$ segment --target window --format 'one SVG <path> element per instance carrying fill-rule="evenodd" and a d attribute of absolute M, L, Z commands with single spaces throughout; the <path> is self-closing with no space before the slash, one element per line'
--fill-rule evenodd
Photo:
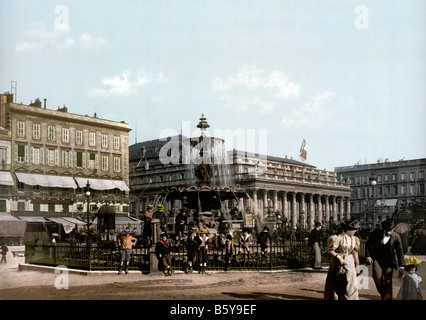
<path fill-rule="evenodd" d="M 85 167 L 85 159 L 84 155 L 86 155 L 82 152 L 75 152 L 74 162 L 74 166 L 78 168 L 82 168 Z"/>
<path fill-rule="evenodd" d="M 0 212 L 7 212 L 6 205 L 6 200 L 0 200 Z"/>
<path fill-rule="evenodd" d="M 33 211 L 40 211 L 40 203 L 34 203 L 33 206 Z"/>
<path fill-rule="evenodd" d="M 25 211 L 25 202 L 21 201 L 18 201 L 18 211 Z"/>
<path fill-rule="evenodd" d="M 20 137 L 24 137 L 25 135 L 25 122 L 23 121 L 19 121 L 18 119 L 17 124 L 17 136 Z"/>
<path fill-rule="evenodd" d="M 51 166 L 55 165 L 55 149 L 48 149 L 48 160 L 47 164 Z"/>
<path fill-rule="evenodd" d="M 48 140 L 53 141 L 55 140 L 55 127 L 50 125 L 48 127 Z"/>
<path fill-rule="evenodd" d="M 107 171 L 108 169 L 108 156 L 106 155 L 102 155 L 101 165 L 102 167 L 102 171 Z"/>
<path fill-rule="evenodd" d="M 102 147 L 104 148 L 108 148 L 108 135 L 104 134 L 102 134 Z"/>
<path fill-rule="evenodd" d="M 392 182 L 396 182 L 397 180 L 397 174 L 393 173 L 395 174 L 392 174 Z"/>
<path fill-rule="evenodd" d="M 40 164 L 40 148 L 32 147 L 30 149 L 30 162 L 34 164 Z"/>
<path fill-rule="evenodd" d="M 40 124 L 34 123 L 33 124 L 33 138 L 36 139 L 40 139 Z"/>
<path fill-rule="evenodd" d="M 419 186 L 419 194 L 420 194 L 424 195 L 425 193 L 425 185 L 424 183 L 420 183 Z"/>
<path fill-rule="evenodd" d="M 62 150 L 62 167 L 66 167 L 71 166 L 71 163 L 69 158 L 71 153 L 71 152 L 64 150 Z"/>
<path fill-rule="evenodd" d="M 15 161 L 23 163 L 28 161 L 27 156 L 28 158 L 28 151 L 27 153 L 28 148 L 27 146 L 21 145 L 16 145 L 15 150 Z"/>
<path fill-rule="evenodd" d="M 401 195 L 406 195 L 407 189 L 405 185 L 401 185 Z"/>
<path fill-rule="evenodd" d="M 86 166 L 90 169 L 97 169 L 98 165 L 97 164 L 97 157 L 96 153 L 89 153 L 88 156 L 88 166 Z"/>
<path fill-rule="evenodd" d="M 114 136 L 113 139 L 113 148 L 116 150 L 120 149 L 120 137 L 118 136 Z"/>
<path fill-rule="evenodd" d="M 55 212 L 55 204 L 53 203 L 49 203 L 48 206 L 48 211 L 51 212 Z"/>
<path fill-rule="evenodd" d="M 120 160 L 121 160 L 120 157 L 114 157 L 114 172 L 119 172 L 121 171 Z"/>
<path fill-rule="evenodd" d="M 62 142 L 67 143 L 69 143 L 69 128 L 62 128 Z"/>
<path fill-rule="evenodd" d="M 95 138 L 96 136 L 94 132 L 89 132 L 89 146 L 95 146 L 96 144 L 96 138 Z"/>
<path fill-rule="evenodd" d="M 80 130 L 76 130 L 76 144 L 82 144 L 82 131 Z"/>
<path fill-rule="evenodd" d="M 401 181 L 405 181 L 407 179 L 407 175 L 404 171 L 402 174 L 401 172 Z"/>

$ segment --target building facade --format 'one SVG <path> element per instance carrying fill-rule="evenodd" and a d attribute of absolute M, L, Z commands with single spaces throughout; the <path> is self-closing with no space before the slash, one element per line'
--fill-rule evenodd
<path fill-rule="evenodd" d="M 126 123 L 103 119 L 97 117 L 70 113 L 66 107 L 53 110 L 46 108 L 46 99 L 43 107 L 41 101 L 37 100 L 29 105 L 13 103 L 13 95 L 3 93 L 0 97 L 0 141 L 1 173 L 2 177 L 1 188 L 0 211 L 9 212 L 16 216 L 39 216 L 44 217 L 75 216 L 81 212 L 86 212 L 88 202 L 91 210 L 106 204 L 113 205 L 117 212 L 128 213 L 128 173 L 129 127 Z M 88 181 L 91 189 L 90 198 L 83 192 Z"/>
<path fill-rule="evenodd" d="M 221 170 L 215 169 L 213 173 L 213 183 L 222 187 L 236 187 L 247 192 L 249 198 L 237 202 L 225 204 L 223 208 L 230 209 L 236 206 L 241 210 L 252 215 L 262 224 L 269 220 L 275 220 L 292 228 L 301 227 L 311 229 L 316 221 L 328 224 L 333 221 L 339 221 L 351 217 L 350 206 L 350 199 L 351 189 L 345 182 L 338 180 L 334 172 L 319 170 L 315 167 L 295 160 L 247 153 L 242 151 L 233 150 L 227 152 L 228 161 Z M 144 211 L 148 204 L 156 204 L 158 194 L 164 189 L 174 187 L 179 188 L 195 186 L 194 165 L 182 162 L 182 144 L 187 138 L 180 135 L 166 139 L 142 142 L 130 146 L 130 165 L 129 174 L 131 193 L 131 210 L 136 216 Z M 174 148 L 179 151 L 179 161 L 165 164 L 158 159 L 163 146 L 174 142 Z M 173 212 L 177 208 L 181 207 L 182 203 L 165 203 L 166 210 Z"/>
<path fill-rule="evenodd" d="M 351 202 L 351 210 L 352 214 L 358 217 L 363 227 L 369 228 L 373 228 L 380 224 L 387 217 L 392 217 L 396 210 L 405 206 L 411 202 L 426 199 L 425 186 L 426 158 L 421 159 L 403 160 L 390 162 L 388 161 L 378 161 L 377 163 L 334 168 L 337 174 L 342 179 L 349 182 L 352 189 Z"/>

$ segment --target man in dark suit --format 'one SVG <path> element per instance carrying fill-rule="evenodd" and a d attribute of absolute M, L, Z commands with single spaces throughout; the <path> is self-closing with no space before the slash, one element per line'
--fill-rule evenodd
<path fill-rule="evenodd" d="M 376 229 L 371 233 L 366 243 L 366 255 L 367 263 L 373 265 L 373 279 L 378 290 L 381 296 L 382 300 L 392 300 L 392 282 L 393 270 L 399 268 L 399 272 L 403 273 L 404 267 L 404 257 L 402 243 L 399 234 L 393 231 L 395 224 L 393 220 L 389 218 L 382 222 L 382 228 Z"/>

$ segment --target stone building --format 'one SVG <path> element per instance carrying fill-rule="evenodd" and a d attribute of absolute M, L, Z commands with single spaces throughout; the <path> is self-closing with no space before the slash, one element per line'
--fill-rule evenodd
<path fill-rule="evenodd" d="M 363 227 L 373 228 L 381 223 L 387 216 L 392 217 L 395 211 L 403 207 L 413 201 L 422 200 L 426 200 L 425 185 L 426 159 L 403 160 L 395 161 L 380 160 L 376 163 L 335 168 L 336 173 L 342 179 L 348 181 L 352 189 L 351 202 L 351 213 L 359 219 Z"/>
<path fill-rule="evenodd" d="M 316 221 L 327 224 L 333 221 L 339 221 L 350 217 L 350 196 L 351 190 L 349 185 L 337 179 L 335 173 L 323 170 L 318 170 L 314 166 L 290 159 L 251 154 L 243 151 L 232 150 L 227 152 L 228 161 L 221 170 L 214 170 L 213 179 L 222 183 L 221 187 L 234 186 L 246 191 L 250 198 L 238 202 L 239 209 L 248 212 L 263 224 L 269 220 L 285 224 L 290 227 L 297 227 L 312 228 Z M 180 188 L 194 186 L 195 178 L 192 165 L 184 162 L 182 156 L 182 144 L 187 138 L 179 134 L 178 136 L 138 143 L 130 146 L 129 157 L 130 165 L 129 174 L 131 194 L 131 212 L 136 216 L 144 211 L 148 204 L 155 204 L 159 200 L 157 196 L 162 190 L 172 187 Z M 158 158 L 162 148 L 167 144 L 173 144 L 173 148 L 179 151 L 176 161 L 165 164 Z M 165 203 L 166 210 L 173 210 L 182 203 Z M 235 203 L 230 203 L 223 206 L 227 208 L 234 208 Z"/>
<path fill-rule="evenodd" d="M 129 181 L 128 176 L 129 125 L 123 122 L 102 119 L 95 116 L 71 114 L 65 106 L 56 110 L 46 108 L 46 98 L 43 105 L 39 99 L 29 105 L 13 103 L 13 94 L 1 94 L 0 99 L 0 153 L 1 161 L 0 210 L 19 217 L 38 216 L 43 218 L 76 216 L 80 212 L 86 212 L 88 199 L 84 193 L 86 184 L 90 183 L 91 192 L 89 200 L 91 210 L 106 204 L 114 206 L 116 212 L 124 212 L 127 216 L 128 208 Z"/>

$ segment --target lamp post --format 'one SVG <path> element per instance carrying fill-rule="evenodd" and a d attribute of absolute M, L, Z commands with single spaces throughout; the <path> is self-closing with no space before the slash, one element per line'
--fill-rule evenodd
<path fill-rule="evenodd" d="M 375 197 L 375 187 L 377 183 L 377 180 L 375 176 L 374 172 L 372 172 L 369 179 L 369 182 L 372 187 L 372 204 L 371 209 L 372 207 L 373 223 L 373 228 L 377 227 L 376 226 L 376 222 Z"/>
<path fill-rule="evenodd" d="M 91 190 L 89 180 L 87 180 L 87 183 L 84 189 L 87 202 L 86 220 L 87 232 L 87 237 L 86 239 L 87 243 L 87 247 L 90 248 L 90 208 L 90 202 Z"/>

